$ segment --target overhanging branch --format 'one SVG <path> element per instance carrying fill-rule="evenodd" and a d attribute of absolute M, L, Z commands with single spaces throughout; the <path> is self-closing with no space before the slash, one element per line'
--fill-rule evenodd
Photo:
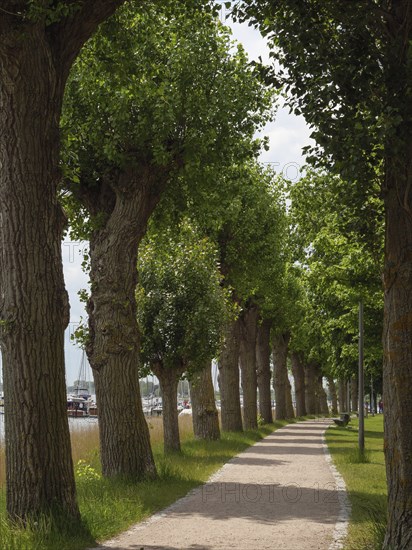
<path fill-rule="evenodd" d="M 71 66 L 85 42 L 93 35 L 99 25 L 114 13 L 116 9 L 129 0 L 84 0 L 80 2 L 81 7 L 79 10 L 75 10 L 72 15 L 51 26 L 49 32 L 50 38 L 53 43 L 56 59 L 62 71 L 63 79 L 67 78 Z M 79 3 L 79 0 L 67 0 L 67 5 L 74 5 Z"/>

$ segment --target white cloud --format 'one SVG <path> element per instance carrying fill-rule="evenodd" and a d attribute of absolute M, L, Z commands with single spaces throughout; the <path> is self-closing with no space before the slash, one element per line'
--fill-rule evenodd
<path fill-rule="evenodd" d="M 312 142 L 310 138 L 310 131 L 303 118 L 288 114 L 288 109 L 282 107 L 277 114 L 276 120 L 268 125 L 260 134 L 269 137 L 269 151 L 265 151 L 261 156 L 261 161 L 276 163 L 276 166 L 282 167 L 290 163 L 295 163 L 301 166 L 306 162 L 302 153 L 302 148 Z"/>
<path fill-rule="evenodd" d="M 262 153 L 261 158 L 262 162 L 276 163 L 276 166 L 284 167 L 292 163 L 302 166 L 305 162 L 302 153 L 302 148 L 312 142 L 309 137 L 311 132 L 302 116 L 297 116 L 289 113 L 289 108 L 282 105 L 278 109 L 275 121 L 269 124 L 259 135 L 265 135 L 269 137 L 269 150 Z M 241 24 L 235 23 L 229 19 L 225 23 L 230 26 L 232 30 L 233 36 L 236 40 L 242 43 L 251 60 L 257 60 L 260 56 L 264 64 L 270 64 L 271 62 L 269 55 L 270 50 L 265 39 L 261 35 L 257 29 L 250 27 L 245 23 Z M 279 99 L 279 103 L 283 103 L 283 99 Z"/>

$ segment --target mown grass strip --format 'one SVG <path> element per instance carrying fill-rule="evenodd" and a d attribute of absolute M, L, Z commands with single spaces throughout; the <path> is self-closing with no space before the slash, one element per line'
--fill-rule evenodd
<path fill-rule="evenodd" d="M 352 510 L 348 536 L 344 546 L 345 550 L 376 550 L 382 546 L 386 523 L 386 496 L 387 492 L 383 446 L 383 415 L 365 418 L 365 454 L 361 455 L 358 450 L 358 421 L 353 419 L 347 428 L 330 427 L 326 432 L 326 440 L 334 462 L 346 483 Z"/>

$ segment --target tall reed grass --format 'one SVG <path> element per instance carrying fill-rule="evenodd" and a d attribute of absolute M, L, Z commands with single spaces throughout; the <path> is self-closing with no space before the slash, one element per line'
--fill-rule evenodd
<path fill-rule="evenodd" d="M 72 454 L 74 464 L 81 460 L 95 464 L 98 456 L 99 444 L 99 436 L 98 421 L 94 419 L 82 418 L 70 419 L 70 431 Z M 147 420 L 150 435 L 151 443 L 154 448 L 160 447 L 163 442 L 163 423 L 161 417 L 148 417 Z M 193 436 L 192 421 L 192 416 L 186 415 L 179 417 L 179 430 L 183 441 L 189 439 Z M 0 442 L 0 490 L 5 484 L 5 452 L 4 443 Z"/>

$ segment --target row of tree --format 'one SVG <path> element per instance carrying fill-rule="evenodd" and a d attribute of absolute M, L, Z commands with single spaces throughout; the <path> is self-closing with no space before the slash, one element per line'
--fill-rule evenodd
<path fill-rule="evenodd" d="M 253 136 L 271 116 L 274 93 L 266 88 L 240 46 L 234 47 L 227 31 L 206 4 L 196 2 L 129 3 L 105 23 L 77 56 L 85 41 L 121 2 L 86 3 L 83 7 L 62 2 L 58 8 L 38 2 L 8 2 L 1 14 L 1 57 L 5 84 L 1 89 L 5 131 L 2 137 L 2 206 L 2 258 L 1 329 L 6 405 L 7 506 L 10 517 L 24 520 L 60 506 L 66 514 L 78 517 L 65 402 L 63 335 L 70 314 L 62 274 L 60 241 L 67 220 L 57 199 L 58 189 L 75 235 L 89 240 L 91 295 L 87 296 L 88 327 L 83 339 L 94 375 L 99 406 L 102 472 L 105 476 L 156 477 L 156 473 L 139 392 L 139 365 L 140 343 L 137 315 L 137 252 L 150 217 L 165 192 L 171 190 L 163 208 L 164 219 L 175 215 L 167 203 L 200 203 L 205 194 L 219 205 L 221 188 L 237 184 L 237 172 L 248 180 L 252 199 L 254 174 L 262 169 L 254 162 L 262 144 Z M 146 339 L 148 360 L 161 379 L 164 357 L 152 356 Z M 176 334 L 174 356 L 191 351 L 195 342 L 181 342 Z M 223 231 L 209 211 L 204 219 L 211 232 Z M 44 420 L 42 404 L 47 401 L 54 414 Z M 173 273 L 166 269 L 162 283 L 173 285 Z M 150 316 L 150 303 L 146 310 L 143 302 L 141 312 Z M 59 121 L 63 147 L 60 155 Z M 25 407 L 18 405 L 24 395 Z"/>
<path fill-rule="evenodd" d="M 159 379 L 163 393 L 166 449 L 179 449 L 176 396 L 177 382 L 190 363 L 214 356 L 219 332 L 212 322 L 223 317 L 219 309 L 221 289 L 208 259 L 208 246 L 189 224 L 185 233 L 187 251 L 176 236 L 148 237 L 154 251 L 148 248 L 140 254 L 140 305 L 136 300 L 138 251 L 154 210 L 158 206 L 157 225 L 165 227 L 174 223 L 192 204 L 199 213 L 208 197 L 208 208 L 203 213 L 205 227 L 217 214 L 212 203 L 232 202 L 231 188 L 248 181 L 251 194 L 258 187 L 256 157 L 261 146 L 253 135 L 271 115 L 273 96 L 250 65 L 241 47 L 232 45 L 228 30 L 219 24 L 213 15 L 197 7 L 173 2 L 160 5 L 127 6 L 101 27 L 95 38 L 85 47 L 74 68 L 66 90 L 62 126 L 66 138 L 63 159 L 66 170 L 64 194 L 77 236 L 90 240 L 89 265 L 91 292 L 87 299 L 88 325 L 85 341 L 87 354 L 94 373 L 99 414 L 102 472 L 108 476 L 120 475 L 138 478 L 156 475 L 139 389 L 139 359 L 141 346 L 138 323 L 140 317 L 145 361 Z M 195 294 L 206 299 L 200 305 L 194 298 Z M 210 224 L 210 233 L 221 229 Z"/>
<path fill-rule="evenodd" d="M 360 277 L 367 277 L 380 258 L 366 247 L 352 247 L 358 232 L 380 250 L 379 201 L 373 199 L 376 188 L 383 194 L 386 220 L 384 350 L 385 447 L 389 493 L 389 520 L 385 548 L 409 548 L 412 536 L 411 409 L 411 360 L 410 206 L 411 73 L 409 55 L 412 30 L 412 5 L 404 1 L 323 2 L 247 1 L 238 3 L 238 16 L 258 24 L 285 71 L 273 76 L 271 70 L 249 66 L 241 47 L 236 52 L 208 2 L 128 2 L 83 49 L 85 43 L 123 0 L 47 3 L 40 0 L 4 0 L 0 18 L 1 121 L 0 150 L 1 265 L 0 324 L 6 406 L 7 505 L 10 517 L 23 519 L 61 506 L 72 517 L 78 517 L 65 406 L 63 335 L 70 315 L 63 279 L 60 242 L 67 220 L 57 198 L 59 188 L 77 235 L 90 239 L 91 294 L 88 299 L 87 353 L 95 373 L 97 395 L 101 409 L 101 455 L 104 475 L 156 476 L 139 394 L 138 365 L 140 342 L 137 320 L 137 251 L 152 212 L 164 196 L 163 216 L 173 222 L 174 215 L 190 206 L 189 227 L 216 242 L 223 288 L 233 302 L 234 317 L 227 323 L 219 368 L 225 421 L 240 425 L 237 396 L 232 394 L 240 360 L 244 398 L 244 426 L 253 427 L 256 421 L 256 392 L 262 360 L 253 343 L 264 326 L 274 324 L 273 339 L 322 368 L 338 369 L 342 357 L 348 366 L 353 358 L 354 299 L 363 293 Z M 267 198 L 261 202 L 255 194 L 255 173 L 263 183 L 268 177 L 255 161 L 260 145 L 252 137 L 268 117 L 274 95 L 262 83 L 261 77 L 288 88 L 291 106 L 312 125 L 319 149 L 312 151 L 312 160 L 342 175 L 342 186 L 328 183 L 326 197 L 357 198 L 343 202 L 349 214 L 354 204 L 358 209 L 353 232 L 351 215 L 327 219 L 329 230 L 305 238 L 305 227 L 285 250 L 276 241 L 286 230 L 278 200 L 268 200 L 272 185 L 261 184 Z M 263 235 L 274 240 L 266 250 L 259 247 L 261 240 L 251 237 L 243 214 L 259 216 Z M 231 202 L 228 192 L 237 181 L 245 191 Z M 62 129 L 64 152 L 60 155 L 59 126 L 66 91 Z M 252 267 L 270 248 L 272 261 Z M 371 296 L 370 308 L 378 315 L 378 298 Z M 217 215 L 207 208 L 199 214 L 203 203 L 215 204 Z M 54 414 L 43 417 L 46 400 Z M 164 282 L 173 286 L 173 276 L 165 272 Z M 377 322 L 371 321 L 369 331 L 376 333 Z M 337 264 L 344 272 L 342 278 L 335 273 Z M 272 216 L 278 229 L 271 233 Z M 296 246 L 305 256 L 290 252 Z M 350 271 L 357 259 L 360 270 Z"/>
<path fill-rule="evenodd" d="M 227 242 L 217 237 L 213 244 L 210 227 L 207 235 L 186 218 L 182 225 L 161 227 L 165 217 L 160 204 L 139 252 L 138 320 L 142 336 L 142 356 L 147 369 L 156 373 L 161 382 L 165 403 L 165 450 L 179 450 L 176 396 L 177 380 L 184 374 L 196 382 L 191 385 L 195 431 L 199 437 L 216 438 L 219 434 L 210 367 L 211 357 L 219 356 L 219 381 L 222 404 L 222 426 L 225 431 L 257 426 L 257 389 L 259 397 L 259 412 L 265 422 L 272 422 L 270 357 L 272 353 L 274 368 L 273 386 L 276 398 L 276 418 L 281 419 L 294 417 L 287 365 L 288 354 L 294 379 L 297 415 L 329 413 L 323 379 L 327 375 L 333 411 L 337 412 L 338 399 L 341 412 L 351 408 L 347 400 L 347 380 L 351 379 L 352 408 L 357 411 L 357 317 L 351 313 L 358 305 L 360 287 L 368 304 L 366 353 L 368 372 L 379 378 L 381 357 L 379 340 L 382 306 L 376 274 L 377 266 L 366 257 L 362 266 L 351 266 L 352 256 L 362 248 L 364 237 L 357 231 L 345 232 L 346 223 L 355 224 L 359 221 L 355 212 L 348 213 L 344 226 L 336 226 L 337 206 L 324 196 L 344 182 L 325 174 L 309 173 L 290 190 L 290 239 L 285 238 L 286 213 L 280 190 L 285 182 L 255 171 L 254 200 L 250 200 L 248 180 L 244 179 L 220 214 L 214 209 L 214 223 L 225 227 L 226 237 L 231 227 L 233 253 L 223 269 L 222 257 L 227 251 Z M 328 240 L 337 239 L 340 244 L 339 252 L 330 245 L 319 247 L 317 237 Z M 294 255 L 301 260 L 287 272 L 286 259 Z M 239 384 L 241 373 L 244 407 L 242 420 Z M 197 212 L 202 214 L 212 204 L 209 199 Z M 330 307 L 321 297 L 325 294 L 334 299 Z M 235 204 L 242 199 L 242 209 L 235 214 Z M 265 193 L 265 175 L 272 193 Z M 303 194 L 308 201 L 306 206 L 298 201 Z M 357 288 L 349 276 L 354 273 L 357 277 Z M 339 378 L 339 400 L 335 384 L 335 378 Z M 267 282 L 265 287 L 265 270 L 269 270 Z M 376 250 L 378 265 L 381 250 Z M 265 219 L 264 209 L 271 215 Z M 332 263 L 328 254 L 335 254 Z M 191 214 L 196 210 L 191 202 Z M 298 218 L 306 220 L 300 226 Z M 311 225 L 306 219 L 310 212 Z"/>
<path fill-rule="evenodd" d="M 359 206 L 365 226 L 368 212 L 377 208 L 368 198 L 378 190 L 383 201 L 385 219 L 384 282 L 383 383 L 385 410 L 385 455 L 388 486 L 388 524 L 384 548 L 406 549 L 412 545 L 412 467 L 411 462 L 412 442 L 408 434 L 412 421 L 411 391 L 412 387 L 411 349 L 412 333 L 410 320 L 412 308 L 411 255 L 411 174 L 410 151 L 412 135 L 411 87 L 412 77 L 410 59 L 412 32 L 412 4 L 404 0 L 363 0 L 349 4 L 342 0 L 304 2 L 245 0 L 236 4 L 237 17 L 257 25 L 270 44 L 272 58 L 277 60 L 281 68 L 278 74 L 271 73 L 268 78 L 284 85 L 289 92 L 289 104 L 294 112 L 303 115 L 312 128 L 316 146 L 308 151 L 312 162 L 336 172 L 351 184 L 346 187 L 348 195 L 353 193 L 360 198 Z"/>

